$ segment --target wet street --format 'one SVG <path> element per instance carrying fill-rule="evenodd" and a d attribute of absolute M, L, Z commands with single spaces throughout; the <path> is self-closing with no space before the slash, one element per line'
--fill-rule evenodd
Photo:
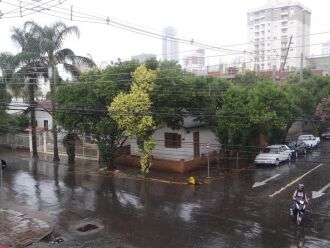
<path fill-rule="evenodd" d="M 2 200 L 1 205 L 5 207 L 38 213 L 46 216 L 55 226 L 55 236 L 60 235 L 65 240 L 59 247 L 330 247 L 330 188 L 324 188 L 330 181 L 330 141 L 321 141 L 319 148 L 294 162 L 282 164 L 278 167 L 269 167 L 253 168 L 224 176 L 211 183 L 197 186 L 169 184 L 141 180 L 134 178 L 106 177 L 97 175 L 87 164 L 79 169 L 62 164 L 55 166 L 52 162 L 41 161 L 34 163 L 30 160 L 27 154 L 15 157 L 9 153 L 0 153 L 1 158 L 6 159 L 9 165 L 3 174 Z M 304 183 L 308 197 L 312 198 L 312 190 L 326 193 L 317 199 L 311 199 L 308 205 L 305 222 L 302 227 L 298 227 L 289 217 L 289 208 L 292 203 L 292 195 L 299 182 Z M 58 245 L 50 244 L 48 240 L 39 242 L 35 247 L 53 247 Z M 86 225 L 92 228 L 90 232 L 83 229 Z M 257 187 L 252 187 L 257 182 L 265 182 Z"/>

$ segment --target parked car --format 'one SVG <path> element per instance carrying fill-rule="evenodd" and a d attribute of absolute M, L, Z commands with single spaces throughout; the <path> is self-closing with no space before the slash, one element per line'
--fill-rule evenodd
<path fill-rule="evenodd" d="M 294 150 L 294 154 L 296 158 L 298 154 L 306 154 L 308 149 L 309 149 L 309 147 L 306 143 L 301 140 L 294 140 L 286 142 L 286 144 L 290 149 Z"/>
<path fill-rule="evenodd" d="M 320 138 L 318 137 L 314 137 L 314 135 L 306 134 L 308 135 L 300 135 L 298 138 L 298 140 L 300 140 L 307 144 L 310 149 L 316 147 L 320 142 Z"/>
<path fill-rule="evenodd" d="M 323 133 L 322 131 L 321 137 L 324 139 L 330 139 L 330 128 L 327 128 Z"/>
<path fill-rule="evenodd" d="M 272 145 L 267 147 L 266 147 L 261 153 L 257 155 L 254 162 L 256 165 L 263 164 L 269 164 L 278 166 L 281 162 L 291 160 L 292 155 L 294 152 L 294 150 L 291 150 L 288 146 L 284 145 Z"/>

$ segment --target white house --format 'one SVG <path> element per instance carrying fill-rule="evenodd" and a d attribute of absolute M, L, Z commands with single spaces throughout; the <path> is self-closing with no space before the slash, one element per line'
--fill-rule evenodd
<path fill-rule="evenodd" d="M 218 142 L 217 138 L 210 128 L 207 127 L 198 121 L 194 121 L 194 117 L 188 117 L 184 119 L 184 124 L 182 128 L 178 130 L 174 130 L 168 127 L 163 127 L 155 131 L 152 137 L 156 142 L 156 146 L 153 150 L 151 155 L 155 158 L 158 159 L 177 161 L 182 160 L 189 161 L 198 158 L 203 154 L 207 154 L 214 151 L 218 151 L 221 147 L 220 143 Z M 130 151 L 131 155 L 138 155 L 138 150 L 137 143 L 136 139 L 132 139 L 128 142 L 130 145 Z"/>
<path fill-rule="evenodd" d="M 52 122 L 51 105 L 51 101 L 37 101 L 37 105 L 35 109 L 36 119 L 36 127 L 39 129 L 43 129 L 46 131 L 50 128 L 52 127 Z M 20 114 L 24 112 L 29 112 L 29 106 L 31 105 L 22 101 L 16 101 L 18 102 L 13 102 L 9 104 L 7 112 L 12 115 L 16 115 Z"/>
<path fill-rule="evenodd" d="M 42 128 L 46 131 L 50 128 L 52 127 L 52 119 L 53 121 L 51 110 L 51 101 L 38 101 L 37 104 L 37 106 L 35 110 L 36 116 L 36 126 Z"/>

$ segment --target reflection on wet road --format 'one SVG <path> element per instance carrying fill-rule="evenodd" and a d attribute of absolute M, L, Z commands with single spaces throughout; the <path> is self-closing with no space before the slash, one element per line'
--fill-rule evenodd
<path fill-rule="evenodd" d="M 318 149 L 305 157 L 300 157 L 297 161 L 274 167 L 252 169 L 227 176 L 209 185 L 194 186 L 190 185 L 172 185 L 124 178 L 106 177 L 80 173 L 77 168 L 40 161 L 35 163 L 28 159 L 7 157 L 11 165 L 4 173 L 2 198 L 6 207 L 24 206 L 29 209 L 47 213 L 55 224 L 56 232 L 66 239 L 61 247 L 175 247 L 330 247 L 330 226 L 329 221 L 330 189 L 321 197 L 310 201 L 304 227 L 298 227 L 289 218 L 288 210 L 291 204 L 291 198 L 297 183 L 292 184 L 273 197 L 269 196 L 314 168 L 316 169 L 298 181 L 304 183 L 310 198 L 312 191 L 318 190 L 330 182 L 329 155 L 330 142 L 323 142 Z M 90 234 L 79 234 L 75 227 L 83 223 L 98 223 L 102 228 Z M 255 182 L 261 182 L 271 177 L 264 185 L 252 188 Z M 46 242 L 39 245 L 47 247 Z M 324 166 L 316 168 L 322 162 Z"/>

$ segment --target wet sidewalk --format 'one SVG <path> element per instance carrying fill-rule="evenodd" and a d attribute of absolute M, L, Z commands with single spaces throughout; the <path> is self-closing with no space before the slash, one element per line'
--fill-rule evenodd
<path fill-rule="evenodd" d="M 12 210 L 6 209 L 0 209 L 0 243 L 9 247 L 25 247 L 31 244 L 40 240 L 50 234 L 53 230 L 52 226 L 46 222 L 26 215 L 20 212 Z"/>
<path fill-rule="evenodd" d="M 193 177 L 200 181 L 210 181 L 222 178 L 225 174 L 233 172 L 238 172 L 242 169 L 234 170 L 236 169 L 229 169 L 210 167 L 209 177 L 208 178 L 207 167 L 202 167 L 198 170 L 184 174 L 180 174 L 172 172 L 160 171 L 151 170 L 149 174 L 145 176 L 141 175 L 140 168 L 117 165 L 115 169 L 109 170 L 105 167 L 101 166 L 98 161 L 76 158 L 74 164 L 68 164 L 67 157 L 65 156 L 60 156 L 60 160 L 57 165 L 68 167 L 77 174 L 81 174 L 97 176 L 126 178 L 136 180 L 142 180 L 170 184 L 188 184 L 188 178 Z M 12 150 L 8 149 L 4 154 L 4 158 L 10 160 L 12 158 L 20 158 L 24 160 L 32 161 L 30 153 L 26 151 Z M 36 161 L 49 163 L 53 163 L 53 155 L 47 154 L 39 153 L 39 157 Z M 1 150 L 5 150 L 2 147 Z"/>

